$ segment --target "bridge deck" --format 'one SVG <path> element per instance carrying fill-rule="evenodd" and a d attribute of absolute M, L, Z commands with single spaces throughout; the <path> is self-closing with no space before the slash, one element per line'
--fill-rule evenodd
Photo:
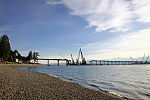
<path fill-rule="evenodd" d="M 36 60 L 59 60 L 66 61 L 67 60 L 68 62 L 68 59 L 44 59 L 40 58 Z"/>
<path fill-rule="evenodd" d="M 100 60 L 93 60 L 89 61 L 90 64 L 101 65 L 126 65 L 139 64 L 148 64 L 148 62 L 138 61 L 114 61 Z"/>
<path fill-rule="evenodd" d="M 42 60 L 47 60 L 48 61 L 48 65 L 50 65 L 49 61 L 52 60 L 53 61 L 57 61 L 58 63 L 57 64 L 59 67 L 59 61 L 66 61 L 66 65 L 68 66 L 69 64 L 69 60 L 67 59 L 48 59 L 38 58 L 37 61 Z"/>

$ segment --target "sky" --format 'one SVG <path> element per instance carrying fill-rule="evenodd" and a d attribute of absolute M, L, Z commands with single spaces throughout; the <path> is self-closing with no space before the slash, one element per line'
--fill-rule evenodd
<path fill-rule="evenodd" d="M 123 59 L 131 57 L 135 58 L 142 57 L 145 53 L 147 57 L 150 52 L 150 0 L 0 0 L 0 35 L 7 34 L 10 40 L 11 46 L 13 50 L 17 50 L 23 55 L 27 55 L 29 51 L 38 51 L 40 55 L 40 58 L 66 58 L 70 59 L 70 54 L 73 54 L 73 58 L 77 58 L 79 50 L 81 47 L 86 60 L 95 59 Z"/>

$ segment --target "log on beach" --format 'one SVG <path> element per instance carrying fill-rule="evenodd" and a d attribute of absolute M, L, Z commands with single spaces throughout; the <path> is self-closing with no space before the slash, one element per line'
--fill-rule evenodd
<path fill-rule="evenodd" d="M 0 70 L 0 100 L 57 100 L 55 99 L 60 100 L 119 100 L 124 99 L 117 96 L 102 92 L 83 87 L 77 84 L 61 80 L 61 79 L 45 74 L 40 73 L 36 72 L 21 70 L 22 69 L 17 69 L 10 67 L 6 67 L 8 66 L 2 67 L 1 65 Z"/>

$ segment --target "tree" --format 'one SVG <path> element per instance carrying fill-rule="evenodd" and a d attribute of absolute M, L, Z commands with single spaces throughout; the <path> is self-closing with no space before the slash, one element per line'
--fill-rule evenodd
<path fill-rule="evenodd" d="M 27 63 L 27 57 L 22 56 L 22 59 L 23 63 Z"/>
<path fill-rule="evenodd" d="M 0 58 L 3 58 L 6 62 L 10 57 L 11 49 L 8 36 L 7 35 L 3 35 L 2 37 L 1 35 L 0 42 Z"/>
<path fill-rule="evenodd" d="M 16 58 L 20 61 L 21 59 L 22 61 L 22 57 L 20 53 L 19 53 Z"/>
<path fill-rule="evenodd" d="M 39 53 L 34 51 L 33 54 L 34 64 L 37 59 L 38 59 Z"/>
<path fill-rule="evenodd" d="M 30 60 L 32 60 L 32 51 L 30 51 L 27 57 L 27 59 L 30 63 Z"/>
<path fill-rule="evenodd" d="M 15 62 L 16 62 L 16 55 L 18 51 L 16 50 L 12 51 L 14 50 L 11 50 L 11 55 L 10 53 L 12 61 Z"/>
<path fill-rule="evenodd" d="M 14 62 L 14 57 L 15 59 L 14 55 L 15 57 L 14 52 L 15 51 L 11 50 L 10 55 L 9 61 Z"/>

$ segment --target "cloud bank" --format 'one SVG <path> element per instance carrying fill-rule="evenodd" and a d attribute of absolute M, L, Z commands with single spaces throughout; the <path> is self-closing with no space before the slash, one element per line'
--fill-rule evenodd
<path fill-rule="evenodd" d="M 83 18 L 88 22 L 87 28 L 89 28 L 89 27 L 95 27 L 96 32 L 109 31 L 109 32 L 126 32 L 126 34 L 125 35 L 120 35 L 121 36 L 116 37 L 109 40 L 101 41 L 100 42 L 90 43 L 83 46 L 81 47 L 87 52 L 87 57 L 86 58 L 92 59 L 94 58 L 97 59 L 109 59 L 109 58 L 126 57 L 128 58 L 130 54 L 131 57 L 139 57 L 139 56 L 143 56 L 144 53 L 146 53 L 149 54 L 150 52 L 150 29 L 143 28 L 143 30 L 140 29 L 133 29 L 134 30 L 134 32 L 130 32 L 128 31 L 130 29 L 131 26 L 129 26 L 136 23 L 141 24 L 138 26 L 143 25 L 143 23 L 150 23 L 150 0 L 60 0 L 60 1 L 56 1 L 60 3 L 55 3 L 55 4 L 62 4 L 69 8 L 71 12 L 70 13 L 71 15 L 79 16 Z M 53 1 L 49 1 L 49 4 L 54 4 Z M 126 32 L 127 30 L 129 33 Z M 90 57 L 93 57 L 93 58 Z M 56 2 L 55 0 L 54 0 Z"/>
<path fill-rule="evenodd" d="M 129 55 L 133 57 L 138 57 L 142 55 L 142 57 L 144 53 L 150 54 L 150 38 L 149 40 L 150 34 L 149 35 L 150 29 L 143 29 L 145 30 L 140 30 L 136 32 L 131 34 L 131 33 L 119 36 L 110 40 L 108 40 L 100 42 L 90 43 L 82 47 L 85 51 L 86 49 L 89 56 L 93 55 L 94 58 L 108 58 L 112 57 L 110 58 L 123 57 L 129 57 Z"/>
<path fill-rule="evenodd" d="M 98 32 L 104 31 L 109 29 L 113 31 L 114 32 L 119 31 L 128 31 L 127 24 L 134 21 L 145 22 L 150 22 L 150 0 L 63 0 L 57 1 L 59 0 L 55 0 L 47 2 L 47 4 L 55 5 L 56 4 L 63 4 L 71 10 L 70 14 L 73 15 L 79 16 L 85 19 L 88 23 L 87 27 L 96 27 L 96 29 L 94 29 Z M 135 19 L 136 18 L 138 19 Z"/>

